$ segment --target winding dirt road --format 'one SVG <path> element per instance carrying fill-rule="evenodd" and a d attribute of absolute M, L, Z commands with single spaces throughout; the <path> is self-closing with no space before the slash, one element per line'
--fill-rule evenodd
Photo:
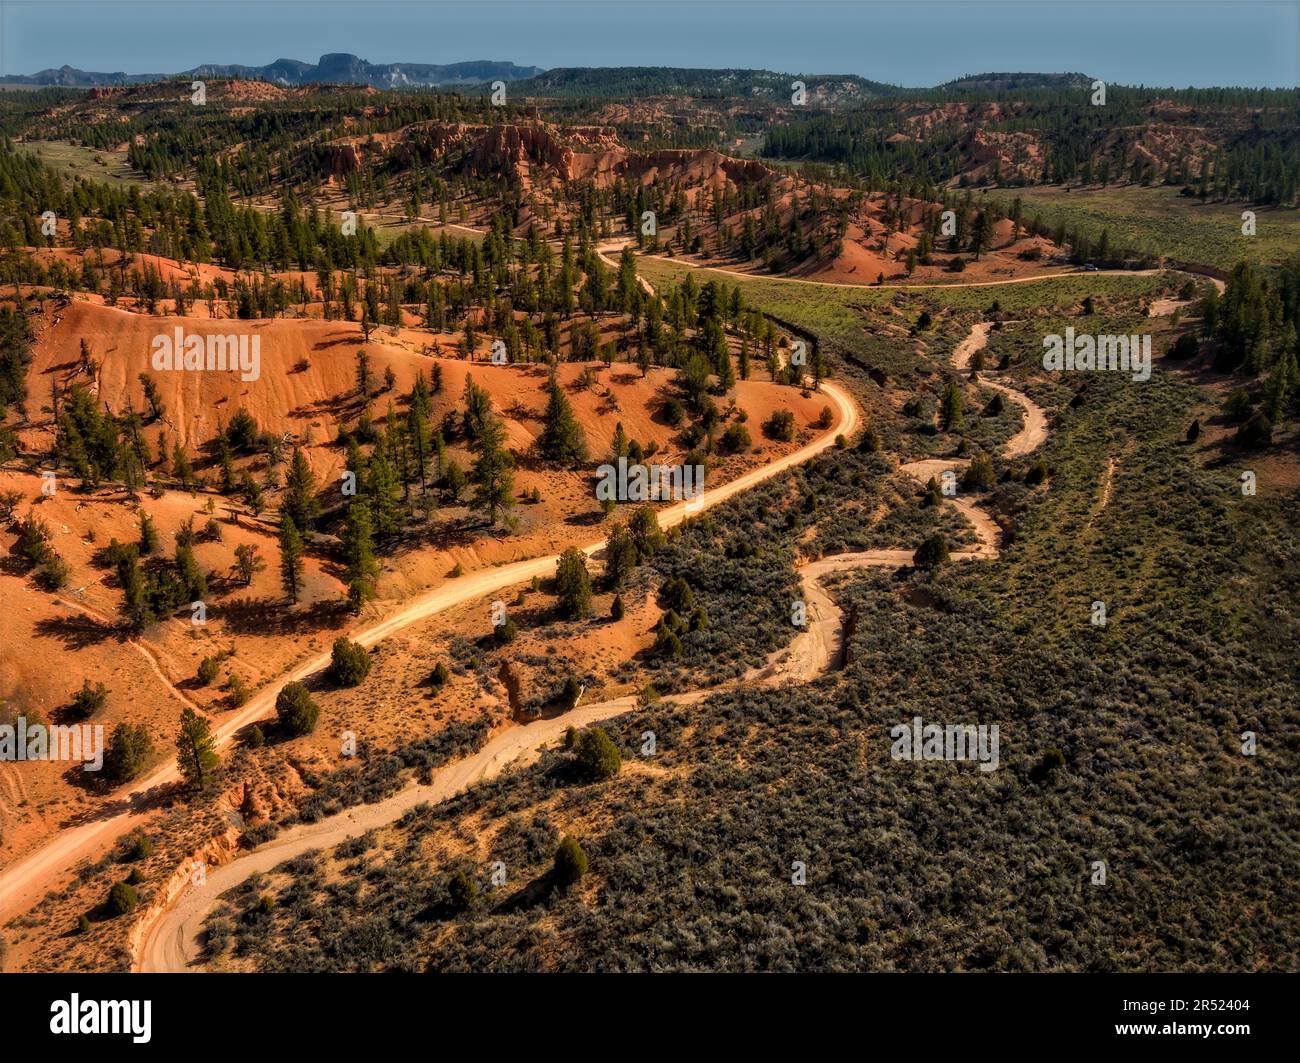
<path fill-rule="evenodd" d="M 584 727 L 635 709 L 636 697 L 630 696 L 581 707 L 561 716 L 511 728 L 495 736 L 480 751 L 442 769 L 429 785 L 411 786 L 385 800 L 342 812 L 312 824 L 294 827 L 263 846 L 212 871 L 203 885 L 189 887 L 176 903 L 133 928 L 132 945 L 136 970 L 146 972 L 182 972 L 196 970 L 205 920 L 221 894 L 256 872 L 265 872 L 294 857 L 310 851 L 332 847 L 348 839 L 389 824 L 417 805 L 445 800 L 515 764 L 532 763 L 546 744 L 557 741 L 571 726 Z M 686 705 L 731 688 L 790 682 L 805 683 L 840 665 L 843 652 L 843 615 L 821 583 L 830 574 L 868 567 L 896 568 L 912 563 L 911 550 L 874 550 L 830 556 L 801 566 L 800 576 L 807 612 L 807 626 L 786 648 L 736 682 L 673 696 L 671 701 Z M 997 557 L 1000 533 L 991 518 L 967 499 L 945 498 L 971 519 L 981 540 L 977 548 L 952 553 L 955 562 Z M 988 329 L 977 325 L 959 348 L 966 360 L 987 341 Z M 1006 446 L 1022 453 L 1038 435 L 1028 422 Z M 924 483 L 932 465 L 951 465 L 941 461 L 922 461 L 901 467 Z M 840 411 L 856 425 L 856 409 L 837 389 L 833 396 L 847 403 Z M 755 483 L 775 474 L 771 465 L 750 475 Z M 731 496 L 743 489 L 743 478 L 728 485 Z M 1023 405 L 1030 400 L 1014 392 Z"/>
<path fill-rule="evenodd" d="M 420 803 L 440 801 L 500 772 L 506 765 L 534 760 L 542 746 L 557 739 L 571 726 L 585 726 L 631 710 L 636 701 L 631 696 L 576 708 L 564 716 L 509 728 L 472 755 L 442 769 L 428 786 L 411 786 L 383 802 L 354 809 L 285 832 L 258 849 L 212 871 L 204 886 L 190 888 L 174 905 L 131 931 L 136 970 L 183 971 L 195 959 L 204 918 L 218 895 L 256 871 L 267 870 L 299 853 L 332 845 L 389 822 Z M 179 779 L 174 761 L 115 798 L 115 804 L 126 807 L 54 836 L 47 844 L 0 872 L 0 911 L 5 919 L 33 904 L 76 861 L 91 856 L 134 827 L 164 789 Z M 911 551 L 875 550 L 834 556 L 811 562 L 799 570 L 810 622 L 785 653 L 739 682 L 807 681 L 835 666 L 842 654 L 843 619 L 821 581 L 831 574 L 866 567 L 897 567 L 912 563 Z M 549 555 L 477 572 L 424 594 L 351 637 L 366 646 L 447 609 L 553 572 L 559 555 Z M 860 424 L 855 402 L 834 384 L 823 382 L 822 389 L 840 413 L 837 425 L 798 451 L 707 492 L 701 501 L 680 504 L 659 512 L 660 526 L 670 528 L 696 512 L 710 508 L 830 448 L 838 435 L 851 436 Z M 240 729 L 271 714 L 278 691 L 289 682 L 304 679 L 328 665 L 329 654 L 317 654 L 267 686 L 238 711 L 222 718 L 212 732 L 218 747 L 228 744 Z M 986 287 L 1037 282 L 1081 273 L 1072 271 L 976 283 L 877 285 L 762 276 L 659 256 L 644 256 L 734 275 L 749 280 L 834 287 L 902 289 Z M 1002 383 L 980 379 L 1025 410 L 1025 423 L 1003 448 L 1008 456 L 1024 456 L 1047 438 L 1047 414 L 1028 397 Z M 952 553 L 954 561 L 997 557 L 999 531 L 989 516 L 967 499 L 945 498 L 971 521 L 981 541 L 977 548 Z M 987 344 L 991 323 L 978 323 L 953 353 L 953 364 L 960 369 L 968 367 L 974 353 Z M 921 482 L 958 462 L 928 460 L 901 466 Z M 599 244 L 597 254 L 610 266 L 618 264 L 605 256 L 631 241 Z M 696 701 L 725 688 L 717 687 L 672 698 L 679 703 Z M 1154 270 L 1097 272 L 1137 276 L 1160 273 Z M 603 539 L 582 548 L 590 556 L 604 547 Z M 655 290 L 641 277 L 637 278 L 649 294 Z"/>
<path fill-rule="evenodd" d="M 787 650 L 774 655 L 764 667 L 753 674 L 758 680 L 778 677 L 806 683 L 826 671 L 842 665 L 844 624 L 841 610 L 824 588 L 823 581 L 828 576 L 865 567 L 898 568 L 913 563 L 912 551 L 882 549 L 833 555 L 803 565 L 799 569 L 804 600 L 807 605 L 808 627 L 791 642 Z M 943 502 L 959 511 L 973 527 L 980 542 L 975 548 L 951 552 L 952 561 L 988 560 L 998 556 L 1002 531 L 988 513 L 971 499 L 949 495 Z M 1026 410 L 1026 419 L 1020 430 L 1003 445 L 1007 455 L 1029 454 L 1047 439 L 1046 412 L 1018 391 L 980 378 L 982 383 L 996 387 Z M 899 469 L 923 484 L 949 470 L 956 472 L 966 467 L 967 459 L 925 459 L 901 465 Z M 987 345 L 990 329 L 989 323 L 977 323 L 954 351 L 952 361 L 957 368 L 967 367 L 975 352 Z"/>
<path fill-rule="evenodd" d="M 57 877 L 83 858 L 93 856 L 118 837 L 136 827 L 164 789 L 180 780 L 173 760 L 142 781 L 112 798 L 113 810 L 78 826 L 65 830 L 0 873 L 0 912 L 6 920 L 37 901 L 51 886 Z M 464 576 L 419 596 L 372 625 L 349 636 L 368 648 L 404 628 L 460 604 L 482 599 L 510 586 L 553 575 L 559 554 L 520 561 Z M 706 490 L 702 498 L 673 505 L 658 512 L 660 527 L 667 529 L 803 462 L 834 445 L 837 435 L 851 436 L 860 425 L 857 406 L 847 393 L 835 385 L 824 381 L 821 388 L 838 414 L 835 425 L 808 444 L 786 456 L 720 486 Z M 211 732 L 218 748 L 228 744 L 240 729 L 273 713 L 276 696 L 287 683 L 304 680 L 329 664 L 329 653 L 317 653 L 262 689 L 237 711 L 222 716 Z M 581 548 L 590 556 L 604 548 L 604 538 Z"/>
<path fill-rule="evenodd" d="M 1025 414 L 1025 420 L 1021 430 L 1009 439 L 1003 449 L 1006 457 L 1021 457 L 1040 447 L 1047 439 L 1047 417 L 1044 410 L 1021 392 L 994 380 L 983 374 L 978 379 L 979 383 L 999 392 L 1022 408 Z M 954 350 L 952 360 L 955 367 L 961 371 L 968 368 L 975 353 L 987 345 L 993 322 L 981 322 L 974 325 L 970 333 Z"/>
<path fill-rule="evenodd" d="M 838 288 L 887 290 L 910 290 L 984 288 L 1038 282 L 1072 276 L 1152 276 L 1166 271 L 1160 268 L 1133 270 L 1113 269 L 1101 270 L 1065 269 L 1031 276 L 985 281 L 938 283 L 877 284 L 873 282 L 841 282 L 753 273 L 723 266 L 694 262 L 684 258 L 638 252 L 638 258 L 654 259 L 693 269 L 724 273 L 746 280 Z M 623 237 L 607 241 L 597 246 L 597 253 L 606 264 L 618 265 L 606 257 L 606 252 L 619 251 L 635 241 L 631 238 Z"/>

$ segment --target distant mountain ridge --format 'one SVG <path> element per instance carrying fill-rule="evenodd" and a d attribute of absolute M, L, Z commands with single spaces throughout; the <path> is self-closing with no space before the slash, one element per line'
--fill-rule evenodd
<path fill-rule="evenodd" d="M 801 74 L 755 69 L 650 66 L 541 68 L 504 61 L 477 60 L 447 64 L 372 63 L 348 52 L 323 54 L 315 64 L 282 57 L 267 65 L 209 64 L 170 74 L 84 71 L 67 65 L 30 74 L 0 76 L 0 85 L 81 88 L 143 84 L 177 78 L 259 80 L 290 87 L 318 83 L 364 85 L 379 89 L 462 87 L 480 86 L 496 80 L 517 83 L 516 94 L 596 97 L 661 94 L 778 100 L 790 97 L 794 81 L 803 81 L 810 104 L 846 104 L 916 91 L 852 74 Z M 1009 91 L 1050 88 L 1080 88 L 1092 81 L 1084 74 L 1020 72 L 966 75 L 935 87 L 947 91 Z"/>
<path fill-rule="evenodd" d="M 377 88 L 434 87 L 481 84 L 495 80 L 515 81 L 533 77 L 543 72 L 541 67 L 520 65 L 505 61 L 479 60 L 445 64 L 395 63 L 374 64 L 348 53 L 332 53 L 321 56 L 316 65 L 284 57 L 264 66 L 248 66 L 233 64 L 207 64 L 172 74 L 85 71 L 68 66 L 46 69 L 30 75 L 10 75 L 0 78 L 0 84 L 75 88 L 140 84 L 180 77 L 207 79 L 235 78 L 264 81 L 284 85 L 304 85 L 314 83 L 360 84 Z"/>
<path fill-rule="evenodd" d="M 1045 73 L 1010 72 L 1006 73 L 987 73 L 965 76 L 945 82 L 939 88 L 952 90 L 995 91 L 1018 91 L 1038 89 L 1077 89 L 1090 86 L 1093 80 L 1091 76 L 1077 72 L 1065 73 Z"/>
<path fill-rule="evenodd" d="M 888 96 L 901 91 L 898 87 L 851 74 L 798 74 L 761 69 L 641 67 L 571 67 L 546 70 L 515 87 L 515 93 L 528 96 L 601 96 L 616 95 L 640 96 L 665 94 L 701 97 L 752 98 L 789 101 L 795 81 L 803 82 L 808 97 L 815 102 L 850 102 Z"/>

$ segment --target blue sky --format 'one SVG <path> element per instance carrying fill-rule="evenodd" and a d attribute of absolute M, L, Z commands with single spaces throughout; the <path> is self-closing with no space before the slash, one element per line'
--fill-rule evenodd
<path fill-rule="evenodd" d="M 324 52 L 351 52 L 374 62 L 447 62 L 493 58 L 541 66 L 653 65 L 761 67 L 796 73 L 852 73 L 903 85 L 930 85 L 967 73 L 991 71 L 1080 71 L 1112 82 L 1166 86 L 1239 85 L 1295 88 L 1300 82 L 1300 2 L 1249 0 L 1047 0 L 871 2 L 867 0 L 625 0 L 406 2 L 339 0 L 7 0 L 2 9 L 0 52 L 4 73 L 26 73 L 63 64 L 100 71 L 175 72 L 206 62 L 259 65 L 283 56 L 313 62 Z"/>

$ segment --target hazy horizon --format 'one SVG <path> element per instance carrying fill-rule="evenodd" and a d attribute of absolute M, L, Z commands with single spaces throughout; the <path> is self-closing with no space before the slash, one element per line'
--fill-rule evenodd
<path fill-rule="evenodd" d="M 533 5 L 507 0 L 467 3 L 436 0 L 391 0 L 363 5 L 346 0 L 226 0 L 222 2 L 161 4 L 140 0 L 11 0 L 0 9 L 0 73 L 25 75 L 66 65 L 87 71 L 172 74 L 204 64 L 260 66 L 285 58 L 314 63 L 324 53 L 351 53 L 373 63 L 443 64 L 488 59 L 544 68 L 634 66 L 767 69 L 803 74 L 850 74 L 907 87 L 926 87 L 967 75 L 991 72 L 1084 73 L 1115 83 L 1179 88 L 1233 86 L 1288 89 L 1300 85 L 1300 2 L 1281 0 L 1175 5 L 1166 0 L 1035 3 L 1006 0 L 990 3 L 915 2 L 743 0 L 671 0 Z M 675 10 L 685 27 L 670 24 Z"/>

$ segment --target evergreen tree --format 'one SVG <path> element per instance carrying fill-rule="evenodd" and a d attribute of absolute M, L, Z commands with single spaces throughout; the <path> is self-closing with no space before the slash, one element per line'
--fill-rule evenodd
<path fill-rule="evenodd" d="M 583 775 L 590 781 L 598 781 L 616 775 L 621 768 L 622 756 L 617 746 L 605 731 L 599 727 L 591 727 L 585 729 L 579 734 L 575 743 L 575 761 Z"/>
<path fill-rule="evenodd" d="M 381 540 L 391 539 L 398 532 L 400 523 L 399 504 L 399 487 L 396 475 L 382 447 L 377 447 L 368 465 L 367 490 L 371 505 L 375 536 Z"/>
<path fill-rule="evenodd" d="M 331 662 L 327 672 L 328 677 L 334 685 L 349 687 L 359 685 L 368 674 L 372 663 L 368 651 L 361 645 L 348 639 L 344 636 L 340 636 L 332 643 Z"/>
<path fill-rule="evenodd" d="M 561 841 L 555 854 L 553 872 L 555 879 L 561 887 L 566 887 L 576 882 L 586 873 L 588 865 L 587 855 L 578 842 L 572 836 L 566 835 Z"/>
<path fill-rule="evenodd" d="M 552 376 L 548 403 L 544 416 L 544 427 L 538 442 L 540 452 L 546 460 L 558 463 L 573 469 L 587 459 L 587 445 L 584 434 L 575 417 L 570 403 L 554 376 Z"/>
<path fill-rule="evenodd" d="M 190 461 L 186 451 L 179 441 L 174 446 L 172 458 L 172 468 L 173 474 L 188 490 L 195 485 L 195 479 Z"/>
<path fill-rule="evenodd" d="M 976 261 L 978 261 L 982 252 L 988 249 L 992 238 L 992 221 L 987 211 L 982 210 L 977 213 L 971 232 L 970 241 L 970 248 L 975 254 Z"/>
<path fill-rule="evenodd" d="M 370 371 L 368 353 L 363 349 L 359 349 L 356 358 L 357 393 L 363 402 L 368 402 L 371 394 L 372 381 Z"/>
<path fill-rule="evenodd" d="M 950 558 L 949 551 L 945 538 L 941 533 L 935 533 L 926 539 L 914 554 L 913 563 L 919 569 L 934 569 L 948 562 Z"/>
<path fill-rule="evenodd" d="M 114 729 L 104 754 L 104 770 L 108 779 L 119 784 L 129 781 L 140 773 L 152 753 L 152 740 L 143 726 L 120 722 Z"/>
<path fill-rule="evenodd" d="M 414 452 L 416 471 L 423 496 L 426 487 L 428 463 L 431 452 L 431 444 L 429 418 L 431 408 L 428 391 L 422 376 L 417 376 L 411 395 L 407 418 L 407 434 Z"/>
<path fill-rule="evenodd" d="M 303 555 L 303 544 L 293 518 L 286 512 L 282 518 L 279 541 L 280 547 L 280 560 L 281 584 L 290 603 L 297 603 L 302 584 L 304 568 Z"/>
<path fill-rule="evenodd" d="M 313 530 L 319 511 L 316 481 L 306 457 L 299 447 L 295 447 L 286 481 L 283 502 L 283 512 L 292 518 L 294 526 L 301 531 Z"/>
<path fill-rule="evenodd" d="M 116 564 L 116 571 L 118 582 L 124 592 L 123 612 L 132 630 L 139 633 L 152 621 L 153 617 L 147 600 L 145 579 L 138 563 L 138 556 L 135 550 L 129 548 L 120 552 Z"/>
<path fill-rule="evenodd" d="M 235 569 L 242 583 L 246 586 L 251 583 L 256 573 L 265 569 L 265 564 L 258 554 L 257 545 L 246 543 L 237 546 L 235 552 Z"/>
<path fill-rule="evenodd" d="M 471 375 L 467 373 L 463 395 L 465 407 L 462 419 L 462 430 L 467 440 L 472 444 L 476 442 L 484 425 L 492 416 L 492 405 L 490 396 L 486 390 L 476 385 Z"/>
<path fill-rule="evenodd" d="M 139 543 L 140 553 L 146 556 L 154 553 L 158 545 L 158 534 L 153 520 L 149 514 L 142 510 L 140 514 L 140 532 Z"/>
<path fill-rule="evenodd" d="M 315 728 L 319 715 L 319 707 L 303 684 L 299 682 L 289 682 L 278 693 L 275 705 L 278 720 L 285 733 L 294 737 L 308 734 Z"/>
<path fill-rule="evenodd" d="M 955 380 L 949 380 L 943 393 L 940 410 L 940 420 L 943 430 L 948 431 L 955 427 L 960 427 L 964 424 L 963 401 L 960 389 Z"/>
<path fill-rule="evenodd" d="M 645 562 L 652 558 L 664 542 L 664 536 L 659 527 L 655 510 L 649 505 L 638 507 L 629 521 L 629 534 L 636 549 L 638 562 Z"/>
<path fill-rule="evenodd" d="M 359 610 L 363 604 L 374 596 L 376 579 L 379 573 L 379 566 L 374 556 L 373 525 L 370 504 L 363 498 L 358 497 L 349 505 L 343 539 L 343 547 L 346 569 L 345 579 L 348 586 L 348 597 L 353 610 Z"/>
<path fill-rule="evenodd" d="M 444 485 L 448 493 L 454 501 L 458 501 L 468 482 L 468 478 L 457 462 L 452 460 L 447 463 L 444 478 Z"/>
<path fill-rule="evenodd" d="M 995 482 L 995 471 L 990 457 L 987 452 L 979 450 L 974 455 L 962 478 L 962 486 L 968 490 L 983 491 L 991 490 Z"/>
<path fill-rule="evenodd" d="M 638 550 L 632 536 L 621 523 L 614 523 L 610 529 L 606 544 L 605 581 L 610 590 L 620 590 L 638 562 Z"/>
<path fill-rule="evenodd" d="M 471 476 L 476 487 L 470 504 L 474 510 L 486 512 L 490 524 L 496 524 L 499 514 L 509 510 L 514 501 L 513 458 L 504 445 L 505 428 L 489 410 L 488 415 L 481 425 L 477 442 L 478 456 Z"/>
<path fill-rule="evenodd" d="M 927 483 L 923 506 L 928 507 L 936 507 L 940 505 L 943 497 L 941 487 L 937 478 L 931 477 Z"/>
<path fill-rule="evenodd" d="M 177 736 L 178 767 L 183 777 L 192 789 L 203 790 L 211 780 L 219 762 L 211 736 L 209 720 L 195 712 L 193 708 L 186 706 L 182 712 L 180 729 Z"/>
<path fill-rule="evenodd" d="M 564 550 L 557 564 L 556 585 L 558 604 L 561 615 L 568 619 L 580 619 L 588 615 L 591 609 L 592 593 L 590 578 L 586 566 L 586 554 L 574 547 Z"/>
<path fill-rule="evenodd" d="M 183 589 L 190 602 L 200 601 L 206 597 L 207 592 L 206 577 L 199 566 L 191 546 L 178 542 L 175 554 L 175 564 Z"/>

